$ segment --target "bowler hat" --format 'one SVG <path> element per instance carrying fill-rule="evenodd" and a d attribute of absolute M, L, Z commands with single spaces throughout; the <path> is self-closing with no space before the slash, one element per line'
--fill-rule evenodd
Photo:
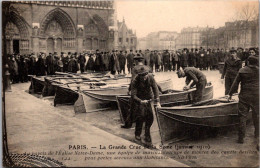
<path fill-rule="evenodd" d="M 144 57 L 139 54 L 138 53 L 135 57 L 134 55 L 134 59 L 137 59 L 135 60 L 140 59 L 144 59 Z"/>
<path fill-rule="evenodd" d="M 236 53 L 238 51 L 233 48 L 230 50 L 230 53 L 234 53 L 235 52 Z"/>

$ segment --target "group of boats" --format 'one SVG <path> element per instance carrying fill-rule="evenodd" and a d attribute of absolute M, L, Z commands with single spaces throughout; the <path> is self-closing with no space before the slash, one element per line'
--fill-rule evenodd
<path fill-rule="evenodd" d="M 238 123 L 237 101 L 228 101 L 225 98 L 213 99 L 213 87 L 211 83 L 208 83 L 203 93 L 202 101 L 197 103 L 193 103 L 194 98 L 195 88 L 185 91 L 173 89 L 172 79 L 157 81 L 158 85 L 162 88 L 162 92 L 160 95 L 160 99 L 161 107 L 155 108 L 154 115 L 156 119 L 157 129 L 160 141 L 163 144 L 178 140 L 182 137 L 187 135 L 191 131 L 200 127 L 227 127 L 232 126 Z M 51 76 L 32 76 L 31 80 L 31 84 L 29 89 L 29 93 L 41 94 L 43 97 L 48 96 L 54 96 L 54 106 L 61 104 L 67 104 L 74 105 L 75 113 L 86 113 L 106 110 L 112 107 L 117 107 L 119 112 L 120 119 L 124 124 L 130 109 L 130 96 L 127 95 L 131 77 L 126 75 L 119 75 L 115 76 L 103 73 L 87 73 L 83 74 L 63 73 L 58 73 Z"/>

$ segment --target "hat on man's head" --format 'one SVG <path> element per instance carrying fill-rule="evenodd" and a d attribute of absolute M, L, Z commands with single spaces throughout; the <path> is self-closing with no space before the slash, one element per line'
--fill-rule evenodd
<path fill-rule="evenodd" d="M 248 51 L 253 50 L 255 52 L 256 52 L 256 48 L 252 47 L 248 49 L 250 50 Z"/>
<path fill-rule="evenodd" d="M 134 55 L 134 59 L 139 60 L 140 59 L 144 59 L 144 57 L 139 54 L 138 53 L 135 57 Z"/>
<path fill-rule="evenodd" d="M 144 75 L 148 74 L 150 69 L 148 68 L 150 67 L 148 67 L 144 65 L 144 66 L 141 67 L 137 72 L 138 75 Z"/>
<path fill-rule="evenodd" d="M 231 48 L 230 53 L 236 53 L 238 51 L 232 47 L 232 50 Z"/>

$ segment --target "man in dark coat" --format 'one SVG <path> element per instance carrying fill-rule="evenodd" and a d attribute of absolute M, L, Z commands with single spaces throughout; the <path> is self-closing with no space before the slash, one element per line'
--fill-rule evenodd
<path fill-rule="evenodd" d="M 150 64 L 149 64 L 152 72 L 153 72 L 155 63 L 155 56 L 154 51 L 151 51 L 150 54 Z"/>
<path fill-rule="evenodd" d="M 21 55 L 20 60 L 20 64 L 18 65 L 20 77 L 20 81 L 23 82 L 28 82 L 28 63 L 23 55 L 22 57 Z"/>
<path fill-rule="evenodd" d="M 185 80 L 186 86 L 185 85 L 184 90 L 188 90 L 194 86 L 195 84 L 196 86 L 196 90 L 194 96 L 194 102 L 198 102 L 202 100 L 203 93 L 205 89 L 206 83 L 207 85 L 207 81 L 206 77 L 201 71 L 194 67 L 187 67 L 183 70 L 184 69 L 180 69 L 177 73 L 178 77 L 181 78 L 186 77 L 186 82 Z M 193 80 L 193 82 L 190 81 Z"/>
<path fill-rule="evenodd" d="M 55 73 L 55 61 L 54 57 L 50 52 L 49 54 L 46 58 L 47 73 L 47 75 L 54 75 Z"/>
<path fill-rule="evenodd" d="M 132 71 L 134 60 L 134 55 L 132 50 L 130 50 L 130 52 L 127 56 L 127 63 L 128 73 L 131 73 Z"/>
<path fill-rule="evenodd" d="M 93 57 L 92 53 L 91 55 L 90 53 L 88 61 L 86 65 L 86 71 L 94 71 L 94 62 L 95 64 Z"/>
<path fill-rule="evenodd" d="M 231 86 L 232 85 L 239 70 L 242 66 L 242 62 L 237 56 L 237 52 L 238 51 L 234 50 L 229 51 L 231 52 L 232 57 L 228 58 L 225 62 L 223 72 L 221 78 L 222 79 L 224 79 L 225 76 L 225 95 L 227 95 L 229 93 Z M 239 85 L 233 86 L 237 88 L 233 90 L 237 93 L 238 87 L 238 86 Z"/>
<path fill-rule="evenodd" d="M 66 53 L 62 53 L 62 58 L 63 66 L 63 70 L 64 72 L 68 72 L 68 67 L 69 59 L 71 55 L 70 51 L 67 56 Z"/>
<path fill-rule="evenodd" d="M 78 61 L 80 65 L 80 70 L 82 74 L 84 71 L 86 60 L 85 56 L 84 55 L 80 53 L 80 56 L 78 57 Z"/>
<path fill-rule="evenodd" d="M 165 51 L 162 56 L 163 58 L 163 62 L 164 72 L 167 72 L 169 70 L 170 58 L 170 54 L 167 49 L 166 51 L 165 49 Z"/>
<path fill-rule="evenodd" d="M 193 48 L 192 48 L 188 55 L 188 58 L 189 66 L 192 67 L 194 66 L 195 68 L 196 62 L 195 52 Z"/>
<path fill-rule="evenodd" d="M 15 58 L 14 55 L 11 55 L 10 58 L 10 60 L 8 60 L 8 63 L 10 75 L 10 79 L 12 82 L 12 84 L 17 83 L 19 83 L 19 71 L 18 62 Z"/>
<path fill-rule="evenodd" d="M 206 59 L 206 54 L 205 50 L 201 47 L 199 53 L 199 69 L 201 70 L 205 70 L 206 68 L 206 61 L 205 57 Z"/>
<path fill-rule="evenodd" d="M 119 72 L 122 73 L 122 70 L 125 75 L 125 70 L 126 58 L 124 54 L 123 55 L 123 51 L 120 51 L 120 54 L 118 56 L 119 65 L 120 69 Z"/>
<path fill-rule="evenodd" d="M 109 52 L 105 52 L 103 56 L 104 68 L 105 71 L 108 71 L 109 69 L 109 61 L 110 57 Z"/>
<path fill-rule="evenodd" d="M 155 60 L 155 71 L 158 72 L 160 71 L 161 59 L 159 54 L 157 50 L 156 49 L 154 54 Z"/>
<path fill-rule="evenodd" d="M 45 61 L 42 56 L 44 54 L 39 54 L 39 55 L 38 59 L 36 63 L 37 69 L 36 76 L 45 76 L 46 74 L 46 68 Z"/>
<path fill-rule="evenodd" d="M 109 66 L 111 67 L 109 68 L 111 72 L 111 74 L 113 74 L 114 75 L 117 71 L 119 74 L 119 64 L 118 57 L 115 51 L 113 49 L 112 54 L 110 57 Z"/>
<path fill-rule="evenodd" d="M 150 52 L 148 48 L 145 52 L 144 57 L 144 65 L 150 66 Z"/>
<path fill-rule="evenodd" d="M 144 65 L 144 66 L 140 68 L 140 70 L 135 78 L 132 82 L 132 85 L 131 96 L 133 100 L 137 107 L 137 110 L 135 110 L 135 114 L 133 115 L 136 122 L 135 135 L 136 140 L 141 140 L 141 136 L 143 124 L 145 121 L 145 140 L 146 142 L 150 142 L 152 141 L 150 131 L 150 129 L 153 123 L 154 117 L 153 111 L 154 111 L 153 101 L 155 102 L 158 107 L 160 107 L 159 98 L 159 92 L 158 87 L 152 74 L 149 74 L 149 72 L 150 68 Z"/>
<path fill-rule="evenodd" d="M 29 56 L 28 63 L 28 74 L 31 75 L 35 75 L 36 73 L 36 68 L 37 70 L 36 63 L 36 57 L 34 53 L 33 53 Z"/>
<path fill-rule="evenodd" d="M 187 66 L 188 68 L 188 53 L 187 55 L 188 49 L 186 48 L 184 48 L 182 54 L 180 56 L 180 63 L 182 68 L 185 69 Z"/>
<path fill-rule="evenodd" d="M 75 60 L 75 55 L 72 55 L 68 65 L 68 72 L 77 73 L 77 72 L 79 69 L 78 63 L 76 59 Z"/>
<path fill-rule="evenodd" d="M 238 143 L 244 143 L 244 139 L 246 131 L 246 122 L 249 114 L 249 110 L 252 109 L 252 117 L 255 129 L 255 138 L 257 138 L 257 147 L 259 151 L 259 68 L 258 64 L 259 58 L 255 56 L 250 56 L 248 59 L 248 65 L 243 68 L 240 69 L 229 92 L 229 101 L 232 97 L 232 95 L 236 90 L 239 83 L 241 84 L 241 89 L 239 94 L 238 111 L 239 118 L 238 135 Z"/>
<path fill-rule="evenodd" d="M 95 65 L 95 71 L 102 71 L 102 69 L 101 64 L 102 66 L 101 54 L 97 48 L 96 52 L 95 56 L 96 54 Z"/>
<path fill-rule="evenodd" d="M 225 56 L 224 49 L 221 49 L 219 53 L 218 54 L 218 62 L 224 62 Z"/>

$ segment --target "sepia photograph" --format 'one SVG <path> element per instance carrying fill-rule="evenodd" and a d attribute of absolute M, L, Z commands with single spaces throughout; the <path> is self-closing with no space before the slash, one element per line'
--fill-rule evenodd
<path fill-rule="evenodd" d="M 209 167 L 259 167 L 259 0 L 113 0 L 51 1 L 1 1 L 2 21 L 2 144 L 2 167 Z"/>

